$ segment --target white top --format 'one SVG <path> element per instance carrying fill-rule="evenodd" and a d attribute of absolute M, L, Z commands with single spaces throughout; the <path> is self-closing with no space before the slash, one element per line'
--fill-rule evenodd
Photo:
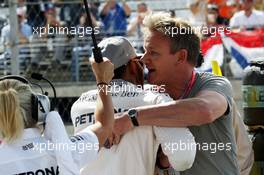
<path fill-rule="evenodd" d="M 10 44 L 11 31 L 10 30 L 10 26 L 9 24 L 5 26 L 4 26 L 1 31 L 1 42 L 3 42 L 5 44 Z M 31 27 L 27 24 L 26 23 L 22 23 L 20 26 L 20 31 L 24 36 L 24 38 L 25 36 L 28 40 L 29 38 L 32 34 L 32 27 Z"/>
<path fill-rule="evenodd" d="M 7 175 L 16 174 L 52 174 L 75 175 L 80 174 L 79 169 L 84 165 L 83 161 L 87 163 L 96 159 L 98 152 L 98 140 L 95 134 L 87 128 L 83 130 L 83 132 L 78 135 L 71 138 L 72 142 L 68 139 L 63 123 L 58 113 L 56 112 L 50 112 L 47 117 L 46 124 L 45 136 L 42 137 L 39 129 L 33 128 L 29 129 L 25 129 L 21 138 L 13 143 L 9 144 L 2 142 L 0 146 L 0 166 L 1 174 Z M 84 145 L 96 145 L 88 149 L 82 149 Z"/>
<path fill-rule="evenodd" d="M 170 128 L 146 126 L 139 126 L 126 133 L 122 138 L 120 143 L 111 147 L 111 149 L 102 148 L 99 152 L 98 159 L 94 162 L 88 165 L 82 170 L 82 174 L 89 175 L 125 175 L 153 175 L 154 172 L 157 150 L 160 143 L 164 152 L 169 158 L 171 164 L 177 171 L 182 171 L 191 167 L 195 157 L 196 150 L 194 138 L 188 128 Z M 121 84 L 113 87 L 112 90 L 112 98 L 115 109 L 118 112 L 122 112 L 134 107 L 157 104 L 160 104 L 171 100 L 171 98 L 165 94 L 156 93 L 150 90 L 143 90 L 128 82 L 117 80 L 114 83 Z M 93 124 L 93 115 L 96 103 L 97 94 L 97 90 L 93 90 L 82 94 L 80 98 L 73 104 L 71 111 L 71 116 L 75 131 L 78 132 L 89 125 Z M 180 144 L 194 145 L 192 148 L 180 149 Z"/>
<path fill-rule="evenodd" d="M 254 10 L 252 10 L 252 14 L 248 17 L 245 15 L 245 11 L 240 11 L 234 14 L 234 15 L 230 20 L 230 27 L 233 28 L 239 28 L 237 27 L 243 28 L 260 27 L 264 27 L 264 13 L 260 11 Z"/>

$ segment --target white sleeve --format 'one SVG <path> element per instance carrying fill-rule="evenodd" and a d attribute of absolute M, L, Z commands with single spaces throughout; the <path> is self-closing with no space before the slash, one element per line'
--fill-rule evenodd
<path fill-rule="evenodd" d="M 260 12 L 261 16 L 260 14 L 260 21 L 259 22 L 261 27 L 264 27 L 264 12 Z"/>
<path fill-rule="evenodd" d="M 69 138 L 65 129 L 64 125 L 58 112 L 51 112 L 47 115 L 46 124 L 46 128 L 44 133 L 45 137 L 49 140 L 54 144 L 58 145 L 54 151 L 58 165 L 60 169 L 61 174 L 66 175 L 80 175 L 80 169 L 84 167 L 87 163 L 96 159 L 99 148 L 99 143 L 96 135 L 87 127 L 77 135 L 73 136 Z"/>
<path fill-rule="evenodd" d="M 99 149 L 99 142 L 97 137 L 93 131 L 91 131 L 89 127 L 87 127 L 81 131 L 70 138 L 71 142 L 76 146 L 76 149 L 74 149 L 74 153 L 73 156 L 74 160 L 78 165 L 81 169 L 82 168 L 89 163 L 96 160 L 97 158 L 98 153 Z"/>
<path fill-rule="evenodd" d="M 8 27 L 6 26 L 4 26 L 1 31 L 1 43 L 2 43 L 6 44 L 7 40 L 9 43 L 9 39 L 10 31 L 9 33 L 10 29 L 8 31 Z"/>
<path fill-rule="evenodd" d="M 156 136 L 157 141 L 161 144 L 162 149 L 164 153 L 168 158 L 170 163 L 175 170 L 178 171 L 183 171 L 190 168 L 192 165 L 194 161 L 196 153 L 196 143 L 192 134 L 189 130 L 189 129 L 184 127 L 180 128 L 172 127 L 154 127 L 154 131 Z M 161 104 L 166 102 L 173 101 L 172 100 L 169 96 L 165 94 L 160 94 L 156 99 L 156 104 Z"/>
<path fill-rule="evenodd" d="M 169 161 L 173 168 L 178 171 L 183 171 L 191 167 L 194 161 L 196 153 L 196 144 L 193 136 L 189 130 L 188 128 L 176 128 L 158 127 L 154 127 L 154 131 L 156 136 L 157 141 L 161 144 L 162 149 L 165 155 L 168 156 Z"/>
<path fill-rule="evenodd" d="M 49 140 L 56 146 L 54 150 L 55 155 L 59 168 L 61 174 L 66 175 L 79 175 L 80 173 L 80 169 L 79 169 L 77 164 L 74 162 L 73 158 L 72 153 L 69 149 L 69 145 L 71 144 L 61 118 L 58 112 L 53 111 L 53 112 L 48 113 L 46 120 L 46 127 L 44 133 L 44 137 Z"/>

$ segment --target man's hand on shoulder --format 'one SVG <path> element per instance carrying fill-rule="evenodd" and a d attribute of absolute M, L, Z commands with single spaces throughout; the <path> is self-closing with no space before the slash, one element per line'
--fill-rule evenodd
<path fill-rule="evenodd" d="M 133 125 L 127 113 L 123 113 L 121 114 L 115 114 L 115 118 L 113 132 L 114 133 L 116 140 L 115 138 L 114 143 L 119 143 L 120 137 L 133 128 Z"/>

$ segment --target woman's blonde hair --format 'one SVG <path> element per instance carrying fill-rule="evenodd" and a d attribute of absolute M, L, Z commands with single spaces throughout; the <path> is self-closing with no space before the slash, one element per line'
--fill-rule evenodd
<path fill-rule="evenodd" d="M 21 136 L 24 128 L 28 128 L 32 127 L 37 123 L 32 118 L 32 113 L 31 111 L 32 107 L 31 102 L 31 98 L 33 93 L 29 85 L 26 84 L 17 80 L 7 79 L 0 81 L 0 131 L 2 136 L 5 141 L 10 142 L 15 140 Z"/>

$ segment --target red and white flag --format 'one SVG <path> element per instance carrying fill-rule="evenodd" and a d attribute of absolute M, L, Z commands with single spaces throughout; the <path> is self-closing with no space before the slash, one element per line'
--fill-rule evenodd
<path fill-rule="evenodd" d="M 221 37 L 211 37 L 201 41 L 201 49 L 204 56 L 204 64 L 197 70 L 202 71 L 211 71 L 211 60 L 213 59 L 217 60 L 220 66 L 223 64 L 224 58 L 224 52 L 223 45 L 232 57 L 232 59 L 229 65 L 234 76 L 235 77 L 242 77 L 242 73 L 244 68 L 248 66 L 251 60 L 262 57 L 264 58 L 264 29 L 258 29 L 253 31 L 233 32 L 222 34 Z"/>

